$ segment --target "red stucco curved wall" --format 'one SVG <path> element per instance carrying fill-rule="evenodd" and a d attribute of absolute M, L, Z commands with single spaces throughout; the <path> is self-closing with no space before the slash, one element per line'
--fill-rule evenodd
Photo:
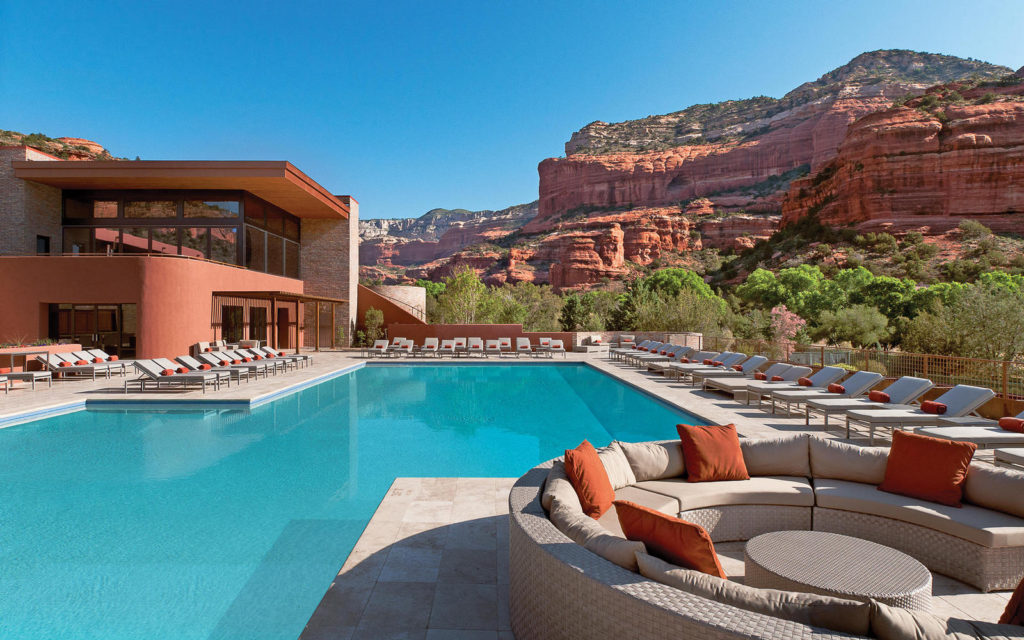
<path fill-rule="evenodd" d="M 40 257 L 0 257 L 0 342 L 16 338 L 47 337 L 47 310 L 50 303 L 133 303 L 138 305 L 137 357 L 171 357 L 186 353 L 189 345 L 198 341 L 212 339 L 211 316 L 212 292 L 217 291 L 275 291 L 303 293 L 303 281 L 209 262 L 157 256 L 44 256 Z"/>

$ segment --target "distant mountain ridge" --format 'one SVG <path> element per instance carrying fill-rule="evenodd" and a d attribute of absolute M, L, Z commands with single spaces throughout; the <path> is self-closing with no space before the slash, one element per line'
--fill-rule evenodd
<path fill-rule="evenodd" d="M 101 145 L 95 142 L 81 138 L 67 137 L 52 138 L 41 133 L 24 134 L 19 132 L 0 129 L 0 146 L 15 145 L 25 145 L 65 160 L 125 160 L 113 156 Z"/>
<path fill-rule="evenodd" d="M 488 210 L 472 211 L 464 209 L 451 209 L 435 208 L 417 218 L 367 219 L 359 221 L 359 232 L 361 240 L 370 240 L 386 237 L 437 242 L 448 229 L 457 224 L 478 224 L 483 222 L 504 221 L 511 223 L 529 220 L 537 214 L 537 201 L 529 203 L 516 205 L 498 211 Z"/>
<path fill-rule="evenodd" d="M 676 112 L 616 123 L 596 121 L 573 133 L 565 148 L 566 154 L 602 154 L 664 150 L 674 147 L 720 141 L 737 142 L 755 138 L 767 131 L 773 121 L 784 112 L 819 100 L 853 94 L 870 95 L 873 87 L 879 93 L 922 91 L 928 87 L 975 75 L 982 79 L 994 79 L 1012 72 L 1010 68 L 985 62 L 940 54 L 922 53 L 905 50 L 879 50 L 860 54 L 848 63 L 794 89 L 779 99 L 764 96 L 706 104 L 698 104 Z"/>

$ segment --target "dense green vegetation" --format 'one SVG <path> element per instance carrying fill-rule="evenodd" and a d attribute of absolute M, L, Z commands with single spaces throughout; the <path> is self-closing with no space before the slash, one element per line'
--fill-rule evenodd
<path fill-rule="evenodd" d="M 972 282 L 940 282 L 923 286 L 910 279 L 874 274 L 863 266 L 841 269 L 829 276 L 816 265 L 804 264 L 774 272 L 758 268 L 730 292 L 715 291 L 694 271 L 681 268 L 660 269 L 627 284 L 622 292 L 596 291 L 558 295 L 549 286 L 526 283 L 489 287 L 468 267 L 440 283 L 418 282 L 428 290 L 428 319 L 440 323 L 522 323 L 528 331 L 574 330 L 691 331 L 750 339 L 812 341 L 863 348 L 899 348 L 908 351 L 997 359 L 1013 359 L 1024 354 L 1024 275 L 1000 271 L 983 272 Z"/>

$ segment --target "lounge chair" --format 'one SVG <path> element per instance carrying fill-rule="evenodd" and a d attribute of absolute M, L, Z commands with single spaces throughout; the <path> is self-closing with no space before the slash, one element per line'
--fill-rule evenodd
<path fill-rule="evenodd" d="M 280 350 L 266 346 L 249 349 L 266 357 L 281 358 L 290 360 L 304 367 L 312 364 L 313 359 L 312 355 L 295 353 L 288 354 Z"/>
<path fill-rule="evenodd" d="M 119 372 L 123 374 L 127 372 L 127 365 L 131 362 L 117 359 L 110 361 L 109 356 L 105 358 L 93 354 L 92 351 L 77 351 L 72 353 L 72 357 L 78 358 L 78 361 L 84 360 L 89 364 L 104 364 L 110 367 L 112 372 Z"/>
<path fill-rule="evenodd" d="M 617 346 L 621 348 L 628 348 L 632 346 L 635 342 L 635 335 L 630 335 L 622 334 L 617 337 Z"/>
<path fill-rule="evenodd" d="M 4 375 L 0 375 L 0 386 L 3 386 L 5 393 L 5 395 L 9 393 L 12 384 L 10 380 Z"/>
<path fill-rule="evenodd" d="M 666 378 L 672 378 L 678 380 L 698 369 L 708 369 L 719 355 L 723 355 L 718 351 L 697 351 L 696 353 L 682 358 L 678 362 L 674 362 L 663 372 Z M 705 364 L 705 360 L 708 360 L 708 365 Z M 726 350 L 725 354 L 730 353 Z"/>
<path fill-rule="evenodd" d="M 515 355 L 515 352 L 513 350 L 511 337 L 503 337 L 499 338 L 500 350 L 499 357 L 510 356 Z"/>
<path fill-rule="evenodd" d="M 655 340 L 643 340 L 638 343 L 633 343 L 626 346 L 619 346 L 612 349 L 608 349 L 608 357 L 615 359 L 620 359 L 626 353 L 630 353 L 634 351 L 642 351 L 648 349 L 646 348 L 655 343 Z M 664 344 L 659 342 L 656 344 Z"/>
<path fill-rule="evenodd" d="M 904 376 L 895 381 L 882 391 L 890 398 L 887 402 L 883 403 L 872 400 L 868 397 L 848 398 L 822 398 L 808 399 L 805 403 L 805 424 L 809 425 L 811 414 L 821 414 L 824 418 L 824 427 L 827 431 L 829 420 L 829 416 L 833 414 L 843 414 L 852 409 L 867 408 L 883 408 L 904 409 L 913 408 L 912 403 L 931 388 L 933 384 L 930 380 L 908 376 Z"/>
<path fill-rule="evenodd" d="M 723 391 L 735 395 L 741 392 L 745 394 L 747 384 L 749 384 L 751 378 L 758 379 L 759 375 L 758 372 L 754 372 L 749 379 L 747 376 L 735 377 L 711 377 L 703 379 L 703 390 Z M 764 371 L 759 373 L 764 379 L 768 380 L 776 376 L 780 376 L 794 366 L 789 364 L 780 362 L 771 365 Z"/>
<path fill-rule="evenodd" d="M 732 365 L 728 367 L 724 365 L 704 370 L 700 369 L 696 370 L 691 373 L 691 380 L 692 384 L 701 383 L 702 388 L 707 388 L 703 381 L 713 378 L 752 378 L 756 371 L 769 360 L 766 356 L 756 355 L 745 360 L 741 363 Z"/>
<path fill-rule="evenodd" d="M 663 374 L 670 364 L 677 362 L 681 362 L 683 358 L 687 358 L 692 354 L 696 353 L 696 349 L 689 347 L 683 347 L 669 355 L 667 360 L 655 361 L 648 361 L 644 363 L 648 372 L 659 374 Z"/>
<path fill-rule="evenodd" d="M 401 342 L 397 348 L 392 347 L 393 352 L 400 357 L 415 357 L 414 344 L 414 340 L 408 339 Z M 295 362 L 296 366 L 299 363 Z"/>
<path fill-rule="evenodd" d="M 94 357 L 93 358 L 92 362 L 96 363 L 95 358 L 99 358 L 102 362 L 110 363 L 119 362 L 130 364 L 131 360 L 120 359 L 118 356 L 109 354 L 103 350 L 98 348 L 96 349 L 92 349 L 86 350 L 86 353 Z"/>
<path fill-rule="evenodd" d="M 538 340 L 538 344 L 537 351 L 541 352 L 549 350 L 551 344 L 552 338 L 548 337 L 540 337 Z"/>
<path fill-rule="evenodd" d="M 1024 433 L 1004 429 L 1000 427 L 998 421 L 984 418 L 968 416 L 944 418 L 940 416 L 939 426 L 921 428 L 917 430 L 918 434 L 950 440 L 971 442 L 977 445 L 979 449 L 992 449 L 1006 447 L 1024 447 Z M 1024 420 L 1024 410 L 1013 417 Z M 956 422 L 963 418 L 962 422 Z"/>
<path fill-rule="evenodd" d="M 289 368 L 294 369 L 298 369 L 299 361 L 291 357 L 285 356 L 275 356 L 252 349 L 237 349 L 237 350 L 227 352 L 239 355 L 243 363 L 254 362 L 265 362 L 269 365 L 273 366 L 280 370 L 287 372 Z M 397 352 L 393 347 L 389 347 L 389 352 Z"/>
<path fill-rule="evenodd" d="M 797 380 L 810 374 L 812 368 L 805 366 L 792 366 L 781 374 L 770 376 L 765 380 L 748 381 L 745 387 L 746 395 L 745 403 L 749 405 L 752 396 L 757 398 L 759 408 L 764 395 L 770 395 L 774 390 L 787 388 L 791 389 L 798 386 Z M 845 371 L 840 368 L 840 372 Z"/>
<path fill-rule="evenodd" d="M 467 355 L 478 355 L 482 357 L 486 357 L 484 340 L 478 337 L 472 337 L 468 339 L 466 351 Z"/>
<path fill-rule="evenodd" d="M 455 351 L 455 355 L 458 356 L 467 352 L 467 338 L 463 337 L 454 338 Z"/>
<path fill-rule="evenodd" d="M 138 383 L 141 391 L 145 391 L 147 383 L 152 383 L 158 390 L 161 385 L 171 386 L 180 385 L 186 390 L 191 383 L 201 385 L 204 395 L 208 386 L 213 386 L 215 390 L 219 388 L 222 377 L 221 373 L 204 372 L 179 374 L 172 369 L 172 373 L 166 373 L 168 367 L 162 367 L 152 360 L 135 360 L 132 364 L 141 374 L 139 378 L 132 380 L 126 379 L 124 385 L 125 393 L 128 393 L 130 383 Z"/>
<path fill-rule="evenodd" d="M 534 352 L 528 337 L 518 337 L 516 340 L 516 353 L 517 359 L 522 354 L 533 356 Z"/>
<path fill-rule="evenodd" d="M 641 352 L 637 353 L 625 354 L 623 358 L 625 363 L 632 366 L 645 367 L 647 363 L 659 362 L 666 362 L 672 359 L 678 353 L 688 348 L 681 345 L 663 345 L 657 351 Z"/>
<path fill-rule="evenodd" d="M 453 357 L 457 357 L 456 343 L 454 339 L 443 339 L 441 343 L 439 350 L 439 355 L 448 355 Z"/>
<path fill-rule="evenodd" d="M 61 375 L 89 375 L 94 381 L 98 373 L 109 379 L 113 369 L 122 370 L 121 366 L 113 367 L 114 363 L 90 364 L 79 365 L 75 363 L 82 361 L 79 359 L 67 359 L 58 354 L 51 354 L 45 355 L 40 355 L 36 356 L 36 360 L 45 366 L 53 373 L 57 373 Z"/>
<path fill-rule="evenodd" d="M 405 337 L 394 337 L 391 339 L 390 346 L 393 350 L 394 349 L 401 346 L 401 344 L 405 341 Z"/>
<path fill-rule="evenodd" d="M 205 373 L 202 371 L 194 371 L 189 367 L 181 363 L 176 362 L 166 358 L 155 358 L 151 360 L 157 365 L 163 368 L 163 370 L 171 370 L 176 374 Z M 212 368 L 207 371 L 218 376 L 218 383 L 226 383 L 230 388 L 230 382 L 232 377 L 230 372 L 219 369 L 215 372 Z"/>
<path fill-rule="evenodd" d="M 861 396 L 882 381 L 883 377 L 880 373 L 864 371 L 857 371 L 839 384 L 843 389 L 832 392 L 828 390 L 829 384 L 824 388 L 812 388 L 790 389 L 776 391 L 771 395 L 772 403 L 771 411 L 774 415 L 776 403 L 785 403 L 787 417 L 791 414 L 791 406 L 804 404 L 809 400 L 821 398 L 855 398 Z"/>
<path fill-rule="evenodd" d="M 243 380 L 248 382 L 250 378 L 250 370 L 242 367 L 221 366 L 215 367 L 208 363 L 204 363 L 188 355 L 182 355 L 175 358 L 177 362 L 185 367 L 190 371 L 195 372 L 210 371 L 224 373 L 228 374 L 229 378 L 239 383 Z"/>
<path fill-rule="evenodd" d="M 500 339 L 488 339 L 485 343 L 485 347 L 484 349 L 485 355 L 495 354 L 500 357 L 501 353 Z"/>
<path fill-rule="evenodd" d="M 552 339 L 549 348 L 549 353 L 553 355 L 555 353 L 561 353 L 565 359 L 566 350 L 564 346 L 563 340 L 559 339 Z"/>
<path fill-rule="evenodd" d="M 934 400 L 933 402 L 947 406 L 945 412 L 941 414 L 924 410 L 920 407 L 908 409 L 859 409 L 846 411 L 847 438 L 849 438 L 851 425 L 858 424 L 867 426 L 869 430 L 869 444 L 873 444 L 874 435 L 877 428 L 902 429 L 906 427 L 912 430 L 918 427 L 929 426 L 936 426 L 941 416 L 952 417 L 964 416 L 971 413 L 996 395 L 991 389 L 966 385 L 957 385 Z"/>
<path fill-rule="evenodd" d="M 801 376 L 794 380 L 772 381 L 759 381 L 755 383 L 748 384 L 747 391 L 748 402 L 752 392 L 758 397 L 758 407 L 759 409 L 763 398 L 773 398 L 775 393 L 784 390 L 817 390 L 822 392 L 826 391 L 829 384 L 835 383 L 848 373 L 845 369 L 838 367 L 823 367 L 813 374 Z M 799 379 L 807 376 L 806 384 L 800 384 Z M 791 374 L 791 370 L 781 376 L 785 378 Z M 772 411 L 774 413 L 774 402 Z"/>
<path fill-rule="evenodd" d="M 276 367 L 262 361 L 245 363 L 240 361 L 236 364 L 234 359 L 222 352 L 214 353 L 201 353 L 197 354 L 196 359 L 201 362 L 206 364 L 210 364 L 212 368 L 232 368 L 246 371 L 251 376 L 259 377 L 261 374 L 265 379 L 270 371 L 276 375 Z"/>
<path fill-rule="evenodd" d="M 428 355 L 438 356 L 439 340 L 437 337 L 427 337 L 419 348 L 418 353 L 423 356 Z"/>
<path fill-rule="evenodd" d="M 714 356 L 700 358 L 700 353 L 695 353 L 693 357 L 689 358 L 690 362 L 685 362 L 672 368 L 679 378 L 691 378 L 694 371 L 706 372 L 710 370 L 719 371 L 723 369 L 728 369 L 746 359 L 746 354 L 733 351 L 724 351 Z"/>
<path fill-rule="evenodd" d="M 704 378 L 713 376 L 717 373 L 729 371 L 735 371 L 732 367 L 737 366 L 746 361 L 750 358 L 744 353 L 731 353 L 723 354 L 713 360 L 710 365 L 702 364 L 692 369 L 686 369 L 686 374 L 689 376 L 691 385 L 696 385 L 698 381 Z"/>

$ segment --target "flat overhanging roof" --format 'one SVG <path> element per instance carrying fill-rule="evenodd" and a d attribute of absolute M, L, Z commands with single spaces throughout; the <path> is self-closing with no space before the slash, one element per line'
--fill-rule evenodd
<path fill-rule="evenodd" d="M 13 161 L 14 175 L 18 178 L 64 189 L 176 189 L 237 190 L 247 191 L 301 218 L 348 218 L 350 207 L 287 161 Z"/>

